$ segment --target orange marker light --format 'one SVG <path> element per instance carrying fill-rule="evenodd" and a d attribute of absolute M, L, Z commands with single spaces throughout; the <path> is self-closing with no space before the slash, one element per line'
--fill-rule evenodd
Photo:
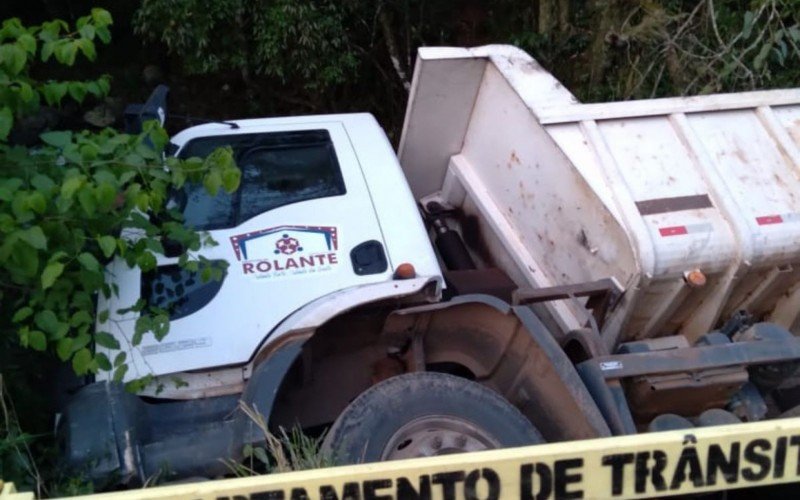
<path fill-rule="evenodd" d="M 707 279 L 703 272 L 698 269 L 693 269 L 695 270 L 688 271 L 684 273 L 684 278 L 686 282 L 690 287 L 694 288 L 698 288 L 702 287 L 707 283 Z"/>
<path fill-rule="evenodd" d="M 394 279 L 411 279 L 416 277 L 416 273 L 415 269 L 413 265 L 409 263 L 401 263 L 396 269 L 394 273 Z"/>

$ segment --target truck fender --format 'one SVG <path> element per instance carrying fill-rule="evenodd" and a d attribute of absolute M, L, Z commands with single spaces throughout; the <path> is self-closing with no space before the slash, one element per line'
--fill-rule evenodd
<path fill-rule="evenodd" d="M 412 279 L 390 281 L 347 289 L 323 297 L 301 308 L 288 317 L 266 338 L 255 354 L 250 366 L 254 367 L 241 397 L 241 401 L 257 410 L 268 422 L 272 411 L 275 399 L 287 372 L 301 353 L 303 345 L 312 337 L 315 330 L 335 317 L 355 308 L 378 301 L 409 296 L 422 292 L 430 283 L 436 283 L 434 293 L 437 298 L 440 290 L 437 278 L 421 277 Z M 240 411 L 237 432 L 245 441 L 263 439 L 257 426 Z"/>
<path fill-rule="evenodd" d="M 254 355 L 253 367 L 257 365 L 270 350 L 270 346 L 274 345 L 279 339 L 304 333 L 311 333 L 321 326 L 335 317 L 358 307 L 383 300 L 406 297 L 422 292 L 430 284 L 437 284 L 429 300 L 437 300 L 440 293 L 440 279 L 433 277 L 420 277 L 406 280 L 394 280 L 350 288 L 338 291 L 320 298 L 300 308 L 285 319 L 268 335 L 257 349 Z"/>
<path fill-rule="evenodd" d="M 610 436 L 612 432 L 598 405 L 571 361 L 546 327 L 528 306 L 513 306 L 495 297 L 481 294 L 471 294 L 455 297 L 447 302 L 408 308 L 392 312 L 386 324 L 395 316 L 430 315 L 433 320 L 419 322 L 428 330 L 419 332 L 423 337 L 428 333 L 454 339 L 477 323 L 476 319 L 490 315 L 483 323 L 502 325 L 514 342 L 503 348 L 507 350 L 501 359 L 506 360 L 506 356 L 512 356 L 514 365 L 520 367 L 520 373 L 512 384 L 513 393 L 505 395 L 510 399 L 519 399 L 515 402 L 549 441 Z M 515 351 L 514 346 L 524 345 L 524 352 Z M 437 332 L 442 327 L 447 332 Z M 434 319 L 441 314 L 439 322 Z M 508 315 L 517 321 L 511 322 Z"/>

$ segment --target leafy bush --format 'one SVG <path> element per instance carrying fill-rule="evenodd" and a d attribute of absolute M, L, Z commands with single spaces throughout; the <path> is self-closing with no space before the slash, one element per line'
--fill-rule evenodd
<path fill-rule="evenodd" d="M 161 242 L 165 237 L 182 244 L 187 251 L 180 259 L 181 265 L 202 269 L 204 278 L 213 279 L 221 270 L 204 267 L 205 261 L 191 255 L 211 240 L 183 227 L 180 214 L 166 206 L 169 192 L 188 182 L 202 182 L 213 194 L 221 188 L 232 191 L 238 186 L 240 175 L 229 149 L 217 151 L 204 160 L 163 158 L 168 139 L 165 131 L 155 122 L 147 122 L 141 135 L 125 135 L 109 129 L 98 132 L 49 131 L 41 134 L 41 142 L 33 148 L 12 143 L 14 121 L 37 112 L 44 103 L 57 106 L 67 99 L 80 102 L 89 96 L 102 97 L 109 92 L 108 78 L 80 81 L 39 81 L 31 76 L 35 65 L 38 74 L 47 74 L 49 61 L 69 67 L 80 57 L 94 61 L 96 40 L 108 44 L 112 19 L 107 11 L 93 8 L 90 15 L 79 18 L 73 28 L 61 19 L 26 28 L 17 18 L 4 21 L 0 30 L 0 248 L 0 335 L 3 346 L 10 341 L 38 351 L 50 350 L 80 374 L 113 370 L 115 380 L 122 380 L 127 369 L 124 352 L 112 359 L 93 350 L 95 344 L 111 349 L 120 349 L 117 340 L 106 331 L 95 331 L 95 321 L 104 329 L 111 328 L 110 311 L 104 310 L 95 318 L 96 299 L 100 293 L 107 298 L 118 291 L 105 278 L 104 264 L 115 258 L 123 258 L 128 265 L 146 271 L 156 268 L 156 255 L 165 253 Z M 168 330 L 167 315 L 162 311 L 146 311 L 146 304 L 130 305 L 142 313 L 133 344 L 139 343 L 146 332 L 152 332 L 160 339 Z"/>
<path fill-rule="evenodd" d="M 170 52 L 180 57 L 186 69 L 191 73 L 206 73 L 231 70 L 240 71 L 247 78 L 252 74 L 272 76 L 284 80 L 290 76 L 299 78 L 307 89 L 311 90 L 342 82 L 353 73 L 357 63 L 348 38 L 343 9 L 337 2 L 305 0 L 144 0 L 135 17 L 136 31 L 148 40 L 164 42 Z"/>

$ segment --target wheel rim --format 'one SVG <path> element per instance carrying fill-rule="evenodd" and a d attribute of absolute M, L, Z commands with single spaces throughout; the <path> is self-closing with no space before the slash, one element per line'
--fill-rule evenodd
<path fill-rule="evenodd" d="M 451 416 L 434 415 L 417 418 L 399 428 L 389 440 L 382 454 L 381 460 L 395 460 L 400 459 L 444 455 L 500 448 L 500 445 L 493 436 L 484 430 L 463 419 Z"/>

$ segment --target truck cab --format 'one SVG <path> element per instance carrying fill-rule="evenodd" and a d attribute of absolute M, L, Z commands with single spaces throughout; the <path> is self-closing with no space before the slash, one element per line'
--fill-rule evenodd
<path fill-rule="evenodd" d="M 126 308 L 141 297 L 151 304 L 171 311 L 169 338 L 160 342 L 150 335 L 130 353 L 131 366 L 125 380 L 151 375 L 173 374 L 250 363 L 264 343 L 282 334 L 277 328 L 289 318 L 318 313 L 313 304 L 335 296 L 338 312 L 397 294 L 394 285 L 387 291 L 385 283 L 393 283 L 394 269 L 401 263 L 413 264 L 417 277 L 403 283 L 404 293 L 412 294 L 429 285 L 435 298 L 442 282 L 441 272 L 396 157 L 382 129 L 369 113 L 251 120 L 194 126 L 171 138 L 178 158 L 205 157 L 218 147 L 231 146 L 242 175 L 241 188 L 234 193 L 210 196 L 202 184 L 187 184 L 171 203 L 183 213 L 187 227 L 207 233 L 217 244 L 202 249 L 197 254 L 224 267 L 223 279 L 206 282 L 178 265 L 177 255 L 159 255 L 157 271 L 144 274 L 121 263 L 115 266 L 121 293 L 106 305 L 111 312 Z M 135 314 L 118 317 L 116 335 L 121 345 L 132 345 Z"/>

